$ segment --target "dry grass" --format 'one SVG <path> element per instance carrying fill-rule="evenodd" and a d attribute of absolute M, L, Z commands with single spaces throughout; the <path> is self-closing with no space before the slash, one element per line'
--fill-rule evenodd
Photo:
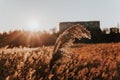
<path fill-rule="evenodd" d="M 91 39 L 91 36 L 90 31 L 88 31 L 85 27 L 85 26 L 79 24 L 75 24 L 77 25 L 74 25 L 68 28 L 62 33 L 60 34 L 56 41 L 55 46 L 53 52 L 54 54 L 61 49 L 65 49 L 67 46 L 67 48 L 73 45 L 73 43 L 75 39 L 76 38 L 80 40 L 82 38 L 86 38 Z"/>
<path fill-rule="evenodd" d="M 111 43 L 107 44 L 91 44 L 87 45 L 81 44 L 83 45 L 77 45 L 72 48 L 68 48 L 68 50 L 71 54 L 68 55 L 70 56 L 69 58 L 65 56 L 56 63 L 51 71 L 49 69 L 49 65 L 52 55 L 52 53 L 53 47 L 43 47 L 35 49 L 23 48 L 14 48 L 10 49 L 2 48 L 0 51 L 0 80 L 119 80 L 120 78 L 120 43 Z"/>
<path fill-rule="evenodd" d="M 76 38 L 80 40 L 82 38 L 86 38 L 91 39 L 91 36 L 90 31 L 88 31 L 85 27 L 85 26 L 79 24 L 75 24 L 77 25 L 74 25 L 66 29 L 64 32 L 60 34 L 56 41 L 53 52 L 52 58 L 50 62 L 50 69 L 52 69 L 53 65 L 57 63 L 59 60 L 65 56 L 67 57 L 71 57 L 69 55 L 71 54 L 69 50 L 66 49 L 72 46 L 75 39 Z"/>

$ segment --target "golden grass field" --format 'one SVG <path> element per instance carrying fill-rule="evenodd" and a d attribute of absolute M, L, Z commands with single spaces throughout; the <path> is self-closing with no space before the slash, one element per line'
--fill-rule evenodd
<path fill-rule="evenodd" d="M 4 47 L 0 49 L 0 80 L 120 80 L 120 43 L 105 43 L 101 44 L 80 44 L 75 45 L 71 48 L 68 48 L 67 51 L 70 52 L 69 56 L 64 56 L 59 62 L 54 65 L 52 70 L 49 69 L 49 65 L 52 55 L 52 53 L 53 47 L 47 47 L 31 48 L 21 48 L 23 47 L 15 48 L 8 48 Z"/>

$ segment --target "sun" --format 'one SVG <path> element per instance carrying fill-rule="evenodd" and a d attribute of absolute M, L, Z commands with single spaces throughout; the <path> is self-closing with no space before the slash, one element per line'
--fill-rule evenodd
<path fill-rule="evenodd" d="M 27 23 L 27 30 L 32 31 L 38 31 L 39 29 L 39 22 L 36 20 L 29 20 Z"/>

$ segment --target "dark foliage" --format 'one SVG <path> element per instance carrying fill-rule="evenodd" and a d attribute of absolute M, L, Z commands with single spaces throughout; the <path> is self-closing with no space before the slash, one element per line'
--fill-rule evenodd
<path fill-rule="evenodd" d="M 4 32 L 5 33 L 0 33 L 0 47 L 3 47 L 7 45 L 10 47 L 17 47 L 21 46 L 28 47 L 36 47 L 46 45 L 46 46 L 49 45 L 53 45 L 58 35 L 58 33 L 54 31 L 51 32 L 53 33 L 45 32 L 47 31 L 42 32 L 38 31 L 39 32 L 33 32 L 27 31 L 15 30 L 17 31 L 8 32 L 10 33 Z"/>
<path fill-rule="evenodd" d="M 35 32 L 26 31 L 22 30 L 24 31 L 18 30 L 8 32 L 10 33 L 4 32 L 5 33 L 0 33 L 0 47 L 5 47 L 3 46 L 9 45 L 9 47 L 17 47 L 21 46 L 28 47 L 36 47 L 46 45 L 46 46 L 51 45 L 53 45 L 55 42 L 59 34 L 59 32 L 58 32 L 54 29 L 53 28 L 52 33 L 46 32 L 48 31 L 40 32 L 41 31 Z M 79 42 L 86 43 L 104 43 L 115 42 L 119 42 L 120 40 L 120 33 L 117 31 L 120 29 L 116 28 L 110 28 L 110 32 L 107 34 L 106 32 L 108 31 L 104 30 L 100 32 L 93 29 L 89 31 L 93 31 L 91 33 L 91 37 L 90 41 L 89 39 L 80 39 L 82 40 L 77 39 L 76 38 L 75 43 L 81 43 Z"/>

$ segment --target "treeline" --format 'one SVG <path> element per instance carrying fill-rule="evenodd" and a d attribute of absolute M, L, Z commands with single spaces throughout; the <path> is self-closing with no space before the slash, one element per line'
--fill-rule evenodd
<path fill-rule="evenodd" d="M 41 32 L 42 31 L 33 32 L 29 31 L 19 30 L 11 31 L 7 33 L 7 32 L 0 33 L 0 47 L 8 46 L 11 47 L 17 47 L 21 46 L 26 47 L 37 47 L 45 45 L 46 46 L 50 45 L 54 45 L 56 40 L 59 35 L 59 31 L 58 33 L 55 28 L 53 29 L 49 32 L 45 31 Z M 109 32 L 108 30 L 104 30 L 98 33 L 91 34 L 92 37 L 91 40 L 87 39 L 83 39 L 79 40 L 77 39 L 76 38 L 75 43 L 103 43 L 116 42 L 120 42 L 120 33 L 118 29 L 119 28 L 110 28 Z M 97 30 L 96 32 L 98 32 Z"/>
<path fill-rule="evenodd" d="M 102 42 L 107 42 L 105 43 L 112 42 L 120 42 L 120 29 L 115 27 L 114 28 L 106 29 L 103 30 L 102 38 Z"/>
<path fill-rule="evenodd" d="M 119 28 L 108 28 L 100 31 L 95 29 L 96 30 L 92 29 L 91 32 L 91 37 L 92 35 L 91 39 L 82 39 L 80 40 L 76 39 L 77 44 L 78 43 L 82 42 L 80 43 L 107 43 L 116 42 L 120 42 L 120 33 Z"/>
<path fill-rule="evenodd" d="M 19 30 L 11 31 L 7 33 L 7 32 L 0 33 L 0 47 L 3 47 L 7 45 L 10 47 L 17 47 L 21 46 L 28 47 L 36 47 L 46 45 L 46 46 L 51 45 L 53 45 L 54 44 L 56 39 L 58 35 L 58 33 L 54 28 L 53 30 L 52 28 L 51 33 L 46 31 L 40 32 L 42 31 L 33 32 L 29 31 Z"/>

